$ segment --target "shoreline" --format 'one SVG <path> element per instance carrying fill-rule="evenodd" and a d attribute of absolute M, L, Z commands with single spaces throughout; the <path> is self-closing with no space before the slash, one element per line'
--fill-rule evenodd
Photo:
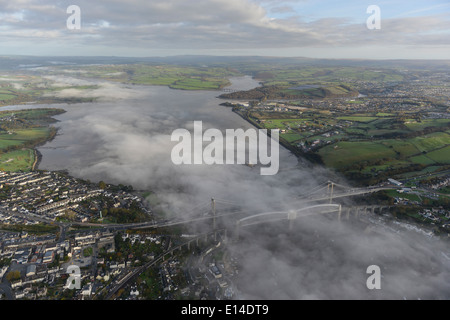
<path fill-rule="evenodd" d="M 315 156 L 316 155 L 306 154 L 294 147 L 280 136 L 279 139 L 279 144 L 281 145 L 290 152 L 296 157 L 298 161 L 305 165 L 312 166 L 318 165 L 319 166 L 324 166 L 323 161 Z M 238 112 L 233 106 L 232 112 L 238 115 L 249 123 L 254 126 L 258 129 L 264 129 L 240 112 Z M 266 130 L 269 137 L 271 136 L 270 130 Z"/>
<path fill-rule="evenodd" d="M 35 156 L 35 160 L 32 166 L 31 171 L 36 171 L 42 159 L 42 154 L 38 151 L 36 147 L 32 149 L 34 150 L 33 151 Z"/>

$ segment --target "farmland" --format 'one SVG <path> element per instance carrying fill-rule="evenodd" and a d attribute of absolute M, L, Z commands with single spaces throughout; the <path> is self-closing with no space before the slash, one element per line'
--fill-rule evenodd
<path fill-rule="evenodd" d="M 74 89 L 81 90 L 94 88 L 97 86 L 75 85 L 60 86 L 54 81 L 49 78 L 42 77 L 38 75 L 6 73 L 4 75 L 0 74 L 0 107 L 10 105 L 32 103 L 40 103 L 44 104 L 49 103 L 60 103 L 69 102 L 67 103 L 93 101 L 95 99 L 89 98 L 58 98 L 57 93 L 65 89 Z"/>
<path fill-rule="evenodd" d="M 402 178 L 415 172 L 419 175 L 425 172 L 437 172 L 450 168 L 450 134 L 447 130 L 450 126 L 450 119 L 432 119 L 413 122 L 401 112 L 396 113 L 376 112 L 345 112 L 339 111 L 339 117 L 333 112 L 313 108 L 291 109 L 289 104 L 263 104 L 244 112 L 238 108 L 233 109 L 248 119 L 254 124 L 263 129 L 280 129 L 280 141 L 286 146 L 296 153 L 323 164 L 342 173 L 349 178 L 364 184 L 372 184 L 390 177 Z"/>
<path fill-rule="evenodd" d="M 218 90 L 230 84 L 228 78 L 234 76 L 241 75 L 241 73 L 224 68 L 189 67 L 185 66 L 161 65 L 154 65 L 138 64 L 136 65 L 126 64 L 124 65 L 109 65 L 91 66 L 88 68 L 81 68 L 77 67 L 73 72 L 82 72 L 83 77 L 86 77 L 131 84 L 142 85 L 154 85 L 169 86 L 170 88 L 184 90 Z M 68 67 L 64 67 L 64 70 L 68 69 Z"/>
<path fill-rule="evenodd" d="M 31 110 L 9 111 L 4 111 L 0 112 L 0 170 L 13 172 L 18 171 L 28 171 L 32 170 L 37 160 L 34 147 L 52 138 L 56 133 L 56 129 L 50 125 L 55 121 L 50 117 L 63 112 L 63 110 L 55 109 L 29 109 Z"/>

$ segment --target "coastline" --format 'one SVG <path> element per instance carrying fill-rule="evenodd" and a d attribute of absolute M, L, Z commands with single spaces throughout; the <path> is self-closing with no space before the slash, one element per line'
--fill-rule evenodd
<path fill-rule="evenodd" d="M 36 171 L 42 159 L 42 154 L 36 148 L 33 148 L 34 153 L 35 157 L 35 160 L 32 166 L 31 171 Z"/>
<path fill-rule="evenodd" d="M 43 146 L 49 142 L 51 142 L 56 136 L 58 132 L 59 128 L 54 127 L 53 126 L 54 130 L 51 134 L 48 139 L 40 143 L 39 143 L 32 148 L 34 152 L 35 158 L 35 160 L 31 168 L 31 171 L 35 171 L 38 170 L 39 165 L 41 162 L 43 157 L 39 150 L 37 148 L 41 146 Z M 62 112 L 63 113 L 66 111 Z"/>
<path fill-rule="evenodd" d="M 292 153 L 296 157 L 299 162 L 305 162 L 302 164 L 312 165 L 310 166 L 317 165 L 324 165 L 323 161 L 318 155 L 312 154 L 308 154 L 304 153 L 290 144 L 290 143 L 285 140 L 280 136 L 279 139 L 279 144 Z M 258 129 L 264 129 L 255 122 L 250 119 L 241 112 L 239 112 L 234 106 L 231 111 L 238 115 L 249 123 L 254 126 Z M 269 129 L 267 133 L 270 138 L 271 134 Z"/>

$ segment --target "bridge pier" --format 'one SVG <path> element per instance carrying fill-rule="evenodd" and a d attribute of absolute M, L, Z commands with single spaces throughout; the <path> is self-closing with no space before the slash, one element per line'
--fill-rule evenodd
<path fill-rule="evenodd" d="M 223 239 L 225 243 L 226 241 L 227 243 L 228 238 L 227 237 L 227 229 L 224 229 Z"/>
<path fill-rule="evenodd" d="M 211 200 L 211 206 L 213 217 L 213 230 L 216 230 L 216 207 L 215 200 L 213 197 Z"/>
<path fill-rule="evenodd" d="M 297 217 L 297 213 L 295 211 L 292 211 L 288 212 L 289 227 L 289 231 L 292 231 L 294 226 L 294 223 Z"/>
<path fill-rule="evenodd" d="M 240 232 L 241 222 L 239 221 L 237 221 L 235 227 L 234 238 L 235 240 L 239 240 L 240 236 Z"/>

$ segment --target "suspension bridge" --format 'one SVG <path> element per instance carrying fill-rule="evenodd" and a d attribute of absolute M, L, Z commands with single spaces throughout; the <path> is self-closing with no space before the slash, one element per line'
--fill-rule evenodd
<path fill-rule="evenodd" d="M 374 186 L 362 188 L 356 188 L 343 185 L 331 181 L 327 181 L 311 190 L 308 194 L 295 196 L 291 204 L 274 203 L 274 207 L 289 207 L 294 209 L 261 212 L 256 209 L 248 208 L 241 204 L 228 200 L 213 198 L 209 201 L 203 202 L 179 214 L 180 218 L 159 223 L 151 226 L 158 227 L 167 227 L 204 221 L 212 220 L 212 231 L 217 230 L 218 226 L 218 219 L 227 218 L 228 223 L 234 223 L 234 230 L 235 238 L 239 238 L 240 229 L 243 227 L 263 223 L 285 220 L 289 220 L 289 227 L 292 228 L 293 222 L 299 218 L 319 214 L 336 213 L 337 220 L 354 218 L 358 218 L 362 215 L 373 213 L 381 213 L 384 211 L 389 210 L 390 206 L 378 205 L 344 206 L 340 204 L 333 203 L 334 199 L 373 193 L 383 190 L 390 190 L 399 188 L 395 186 Z M 147 228 L 150 226 L 146 223 L 133 226 L 128 225 L 128 228 Z"/>
<path fill-rule="evenodd" d="M 242 228 L 259 224 L 283 221 L 288 221 L 290 231 L 293 227 L 294 221 L 301 218 L 321 214 L 336 214 L 339 223 L 343 219 L 349 220 L 354 217 L 358 218 L 362 215 L 367 214 L 382 213 L 390 208 L 390 206 L 376 205 L 345 206 L 332 202 L 336 198 L 348 197 L 376 192 L 381 190 L 394 189 L 396 187 L 381 187 L 353 188 L 329 181 L 311 190 L 308 194 L 295 197 L 296 203 L 294 207 L 298 209 L 261 212 L 244 208 L 241 204 L 228 200 L 211 198 L 211 201 L 205 201 L 181 213 L 182 218 L 167 221 L 109 226 L 111 228 L 141 229 L 139 228 L 166 227 L 192 223 L 203 221 L 212 220 L 212 228 L 208 231 L 170 248 L 155 259 L 125 274 L 107 294 L 107 299 L 113 297 L 116 292 L 130 281 L 150 267 L 160 262 L 171 258 L 175 253 L 185 248 L 189 251 L 192 246 L 199 246 L 200 241 L 207 243 L 209 239 L 219 239 L 227 241 L 230 231 L 235 242 L 239 240 L 240 234 Z M 217 220 L 225 217 L 230 218 L 234 223 L 218 227 Z"/>
<path fill-rule="evenodd" d="M 399 189 L 395 186 L 374 186 L 362 188 L 356 188 L 343 185 L 330 181 L 328 181 L 310 190 L 308 194 L 292 196 L 290 203 L 282 202 L 273 202 L 273 208 L 293 208 L 288 210 L 277 210 L 262 212 L 257 209 L 247 207 L 243 204 L 228 200 L 213 198 L 210 200 L 202 202 L 191 208 L 178 213 L 176 218 L 168 220 L 126 224 L 110 224 L 107 227 L 111 229 L 139 229 L 167 227 L 196 223 L 212 220 L 212 230 L 217 230 L 217 222 L 219 219 L 228 218 L 228 221 L 234 221 L 236 225 L 245 226 L 257 223 L 275 221 L 286 219 L 292 221 L 304 216 L 325 213 L 336 212 L 339 221 L 344 213 L 346 218 L 352 216 L 358 217 L 361 213 L 372 212 L 379 210 L 385 210 L 389 207 L 383 206 L 360 206 L 342 207 L 341 205 L 333 203 L 334 199 L 374 193 L 383 190 Z M 86 226 L 105 226 L 106 225 L 87 223 L 71 223 Z"/>

